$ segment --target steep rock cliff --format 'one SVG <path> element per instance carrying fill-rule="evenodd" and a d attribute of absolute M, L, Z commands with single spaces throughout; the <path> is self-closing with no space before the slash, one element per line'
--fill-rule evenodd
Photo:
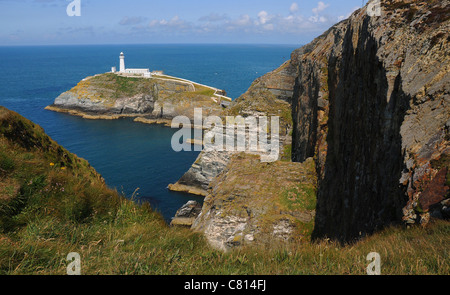
<path fill-rule="evenodd" d="M 336 25 L 311 43 L 295 52 L 298 63 L 298 69 L 293 98 L 293 159 L 298 162 L 315 155 L 319 181 L 317 212 L 314 236 L 334 238 L 343 242 L 348 242 L 388 225 L 402 221 L 413 222 L 419 219 L 420 203 L 429 204 L 424 200 L 430 193 L 421 196 L 441 169 L 448 171 L 449 138 L 448 134 L 450 122 L 449 29 L 450 8 L 449 1 L 382 1 L 381 16 L 369 16 L 366 8 L 358 10 L 348 19 Z M 440 182 L 441 197 L 434 197 L 433 206 L 440 206 L 439 202 L 448 198 L 448 175 L 447 184 Z"/>

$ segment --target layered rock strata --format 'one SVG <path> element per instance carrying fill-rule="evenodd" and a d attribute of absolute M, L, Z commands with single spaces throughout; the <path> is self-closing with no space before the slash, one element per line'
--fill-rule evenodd
<path fill-rule="evenodd" d="M 435 164 L 448 158 L 449 149 L 450 89 L 449 19 L 450 7 L 448 1 L 382 1 L 381 16 L 369 16 L 366 8 L 358 10 L 348 19 L 336 25 L 311 43 L 297 51 L 299 64 L 293 99 L 293 158 L 298 162 L 315 155 L 319 177 L 318 202 L 314 236 L 334 238 L 343 242 L 351 241 L 393 223 L 415 222 L 420 219 L 418 200 L 443 168 Z M 448 190 L 441 185 L 442 199 L 448 198 Z"/>

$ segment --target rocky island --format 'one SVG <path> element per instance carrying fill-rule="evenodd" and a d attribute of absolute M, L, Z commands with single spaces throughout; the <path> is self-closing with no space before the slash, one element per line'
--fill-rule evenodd
<path fill-rule="evenodd" d="M 73 88 L 57 97 L 52 105 L 48 106 L 46 109 L 80 116 L 87 119 L 117 119 L 123 117 L 135 117 L 136 122 L 170 124 L 170 120 L 175 117 L 181 115 L 193 118 L 193 112 L 195 108 L 202 108 L 205 115 L 216 115 L 221 113 L 223 108 L 231 102 L 231 98 L 226 97 L 226 91 L 180 78 L 175 77 L 156 72 L 152 74 L 136 69 L 127 69 L 123 66 L 120 72 L 116 72 L 114 68 L 111 72 L 84 78 Z M 121 53 L 121 63 L 123 59 L 123 53 Z"/>

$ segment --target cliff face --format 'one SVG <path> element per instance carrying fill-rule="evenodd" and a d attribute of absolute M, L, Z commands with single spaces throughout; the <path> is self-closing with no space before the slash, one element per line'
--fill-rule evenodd
<path fill-rule="evenodd" d="M 450 111 L 450 78 L 449 23 L 450 7 L 448 1 L 382 1 L 382 16 L 369 17 L 365 8 L 356 12 L 348 19 L 338 24 L 308 45 L 295 52 L 298 63 L 298 76 L 295 84 L 293 100 L 293 160 L 300 161 L 315 155 L 319 181 L 317 212 L 314 236 L 333 238 L 347 242 L 392 223 L 416 221 L 420 199 L 424 204 L 427 195 L 420 197 L 441 169 L 448 167 Z M 440 181 L 441 197 L 435 197 L 434 205 L 447 198 L 448 187 Z"/>

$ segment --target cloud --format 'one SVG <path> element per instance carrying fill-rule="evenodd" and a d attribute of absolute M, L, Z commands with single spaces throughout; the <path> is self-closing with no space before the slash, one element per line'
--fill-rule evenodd
<path fill-rule="evenodd" d="M 267 22 L 271 20 L 272 17 L 270 16 L 269 15 L 266 11 L 262 11 L 258 13 L 258 23 L 263 25 L 267 23 Z"/>
<path fill-rule="evenodd" d="M 187 21 L 182 19 L 181 19 L 178 15 L 173 17 L 173 18 L 169 20 L 163 19 L 159 20 L 155 19 L 149 22 L 147 28 L 153 30 L 151 29 L 163 30 L 166 32 L 172 32 L 177 33 L 187 31 L 193 27 L 193 26 L 194 25 Z"/>
<path fill-rule="evenodd" d="M 318 14 L 326 9 L 329 5 L 330 4 L 325 4 L 324 2 L 320 1 L 319 2 L 317 7 L 312 9 L 312 12 L 317 15 Z"/>
<path fill-rule="evenodd" d="M 291 4 L 290 9 L 289 9 L 291 13 L 296 13 L 299 9 L 299 8 L 298 4 L 294 2 L 294 3 Z"/>
<path fill-rule="evenodd" d="M 156 34 L 169 36 L 173 35 L 180 36 L 194 36 L 215 37 L 236 35 L 241 36 L 263 36 L 270 33 L 272 36 L 289 35 L 298 36 L 302 34 L 314 34 L 319 33 L 325 30 L 336 21 L 337 17 L 330 17 L 323 15 L 323 11 L 330 5 L 320 1 L 313 10 L 314 15 L 302 15 L 292 12 L 300 10 L 296 2 L 288 6 L 289 12 L 284 15 L 272 13 L 266 10 L 259 11 L 256 15 L 244 14 L 233 17 L 223 14 L 213 12 L 207 15 L 201 17 L 194 21 L 184 19 L 177 15 L 170 19 L 155 19 L 151 20 L 145 25 L 140 25 L 142 19 L 138 17 L 127 17 L 121 20 L 121 25 L 136 25 L 131 27 L 133 33 L 138 33 L 150 35 Z"/>
<path fill-rule="evenodd" d="M 251 20 L 250 16 L 247 14 L 243 14 L 245 15 L 242 15 L 237 19 L 233 21 L 232 20 L 232 24 L 239 26 L 246 26 L 252 23 Z"/>
<path fill-rule="evenodd" d="M 314 14 L 314 15 L 309 17 L 308 20 L 313 23 L 326 23 L 328 22 L 328 18 L 326 16 L 320 15 L 328 6 L 329 8 L 329 4 L 325 4 L 324 2 L 320 1 L 319 1 L 317 5 L 317 7 L 313 8 L 312 11 Z"/>
<path fill-rule="evenodd" d="M 326 23 L 328 20 L 329 19 L 324 16 L 315 15 L 308 18 L 309 21 L 315 23 Z"/>

